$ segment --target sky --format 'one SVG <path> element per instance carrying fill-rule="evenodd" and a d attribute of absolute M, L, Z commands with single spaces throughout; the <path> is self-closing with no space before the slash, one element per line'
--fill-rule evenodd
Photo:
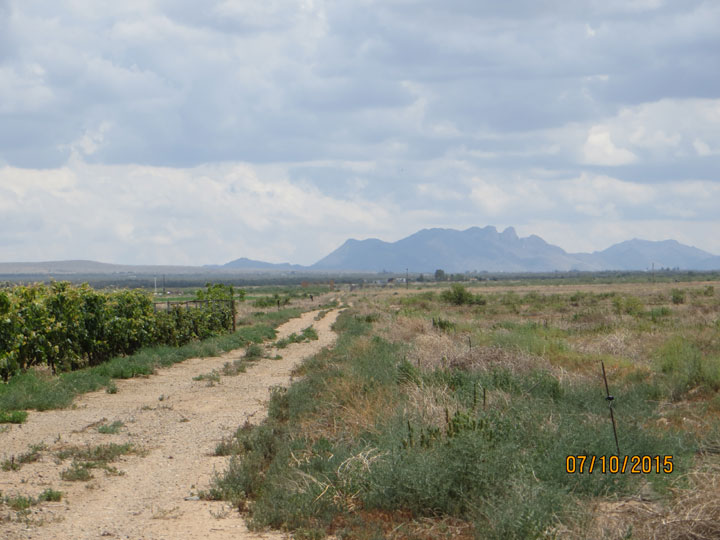
<path fill-rule="evenodd" d="M 82 259 L 131 264 L 220 264 L 240 257 L 311 265 L 350 238 L 395 241 L 426 227 L 514 226 L 521 236 L 535 234 L 571 252 L 601 250 L 628 238 L 673 239 L 720 255 L 720 3 L 716 0 L 443 0 L 299 0 L 295 1 L 173 0 L 0 0 L 0 262 Z"/>

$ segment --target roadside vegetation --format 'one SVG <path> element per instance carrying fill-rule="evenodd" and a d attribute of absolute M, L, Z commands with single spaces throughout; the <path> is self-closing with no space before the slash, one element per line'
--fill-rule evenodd
<path fill-rule="evenodd" d="M 306 361 L 298 373 L 305 376 L 288 389 L 274 390 L 267 421 L 257 426 L 246 424 L 217 448 L 218 455 L 233 455 L 226 471 L 218 476 L 206 497 L 229 500 L 248 516 L 250 527 L 291 530 L 297 538 L 321 538 L 330 533 L 342 538 L 714 538 L 720 536 L 720 460 L 720 301 L 715 284 L 649 284 L 633 287 L 521 287 L 498 291 L 457 284 L 442 289 L 409 292 L 394 290 L 356 294 L 335 325 L 340 337 L 335 347 Z M 617 453 L 601 364 L 606 368 L 621 456 L 669 456 L 672 466 L 641 473 L 567 473 L 568 456 L 592 456 L 607 461 Z"/>

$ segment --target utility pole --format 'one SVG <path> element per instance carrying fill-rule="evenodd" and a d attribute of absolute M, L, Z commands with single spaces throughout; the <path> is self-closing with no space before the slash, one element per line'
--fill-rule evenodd
<path fill-rule="evenodd" d="M 406 289 L 409 289 L 409 270 L 410 269 L 406 268 Z"/>

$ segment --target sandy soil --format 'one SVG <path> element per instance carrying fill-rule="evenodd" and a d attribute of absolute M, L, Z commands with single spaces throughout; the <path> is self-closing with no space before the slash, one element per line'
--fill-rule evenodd
<path fill-rule="evenodd" d="M 270 387 L 289 384 L 292 370 L 301 360 L 334 343 L 335 335 L 330 328 L 339 313 L 334 309 L 319 321 L 313 320 L 319 312 L 313 311 L 278 328 L 279 338 L 313 325 L 320 340 L 291 345 L 281 350 L 269 350 L 268 355 L 282 354 L 282 360 L 263 359 L 237 376 L 222 376 L 219 384 L 192 380 L 242 356 L 244 350 L 236 350 L 217 358 L 191 359 L 148 377 L 117 382 L 118 393 L 95 392 L 79 397 L 71 409 L 31 413 L 26 424 L 13 426 L 0 435 L 0 459 L 4 460 L 28 451 L 29 445 L 44 444 L 47 448 L 38 462 L 26 464 L 19 471 L 0 471 L 0 490 L 4 496 L 37 496 L 48 487 L 63 492 L 62 501 L 40 503 L 25 518 L 9 510 L 0 522 L 0 537 L 10 540 L 25 539 L 71 540 L 105 538 L 140 539 L 219 539 L 282 538 L 280 533 L 249 533 L 241 516 L 224 503 L 197 500 L 196 492 L 208 488 L 214 473 L 225 470 L 227 458 L 213 456 L 216 445 L 247 421 L 257 424 L 264 418 Z M 121 475 L 109 475 L 101 469 L 93 469 L 94 478 L 88 482 L 68 482 L 60 479 L 60 472 L 69 467 L 70 461 L 59 463 L 53 452 L 72 446 L 92 446 L 109 443 L 130 443 L 144 450 L 144 455 L 125 455 L 113 464 Z M 117 434 L 99 434 L 96 426 L 121 421 L 124 425 Z"/>

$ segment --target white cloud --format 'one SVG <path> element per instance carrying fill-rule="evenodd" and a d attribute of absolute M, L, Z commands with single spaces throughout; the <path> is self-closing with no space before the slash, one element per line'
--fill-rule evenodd
<path fill-rule="evenodd" d="M 515 215 L 526 213 L 543 212 L 554 209 L 555 203 L 549 195 L 548 191 L 540 181 L 525 179 L 500 180 L 476 177 L 469 181 L 470 189 L 469 197 L 474 204 L 483 211 L 483 216 L 488 216 L 493 218 L 501 217 L 508 222 L 508 215 Z"/>
<path fill-rule="evenodd" d="M 656 195 L 656 187 L 625 181 L 602 175 L 595 175 L 583 174 L 578 178 L 567 181 L 558 182 L 556 188 L 556 196 L 559 200 L 563 200 L 582 213 L 598 217 L 606 214 L 608 210 L 621 206 L 638 206 L 647 207 L 651 205 Z"/>
<path fill-rule="evenodd" d="M 712 155 L 715 153 L 706 142 L 699 138 L 696 138 L 693 142 L 693 146 L 699 156 L 707 156 Z"/>
<path fill-rule="evenodd" d="M 715 152 L 711 148 L 720 148 L 720 99 L 663 99 L 631 107 L 623 108 L 616 116 L 609 118 L 598 132 L 608 139 L 604 143 L 612 137 L 610 144 L 615 141 L 626 149 L 643 155 L 643 161 L 658 160 L 666 161 L 691 155 L 708 155 Z"/>
<path fill-rule="evenodd" d="M 431 1 L 265 2 L 158 0 L 28 2 L 0 0 L 0 168 L 0 230 L 0 246 L 5 259 L 79 256 L 138 262 L 217 262 L 238 256 L 311 263 L 348 237 L 380 236 L 390 240 L 423 227 L 545 223 L 592 232 L 592 222 L 628 223 L 641 232 L 644 223 L 678 223 L 681 231 L 684 222 L 712 223 L 720 203 L 716 189 L 720 147 L 720 71 L 709 69 L 720 61 L 720 4 L 711 2 L 672 3 L 659 0 L 583 0 L 579 2 L 449 2 L 440 9 Z"/>
<path fill-rule="evenodd" d="M 69 167 L 53 170 L 32 170 L 7 167 L 0 169 L 0 206 L 3 210 L 0 243 L 5 246 L 5 260 L 68 258 L 91 258 L 119 262 L 198 264 L 226 261 L 241 256 L 262 256 L 273 261 L 286 260 L 308 264 L 314 262 L 357 231 L 387 233 L 393 210 L 391 206 L 360 199 L 341 199 L 328 196 L 311 186 L 292 183 L 285 177 L 260 177 L 252 166 L 245 164 L 208 165 L 191 169 L 177 169 L 143 166 L 110 166 L 85 164 L 77 158 Z M 26 226 L 28 219 L 37 225 L 31 229 Z"/>
<path fill-rule="evenodd" d="M 45 79 L 45 71 L 43 67 L 35 62 L 25 66 L 17 67 L 0 65 L 0 115 L 7 114 L 33 113 L 44 109 L 54 102 L 55 98 L 54 92 Z"/>
<path fill-rule="evenodd" d="M 607 126 L 594 126 L 589 130 L 586 141 L 583 147 L 583 154 L 584 162 L 588 164 L 616 166 L 628 164 L 633 162 L 638 158 L 630 151 L 623 148 L 619 148 L 613 143 L 610 132 Z"/>

